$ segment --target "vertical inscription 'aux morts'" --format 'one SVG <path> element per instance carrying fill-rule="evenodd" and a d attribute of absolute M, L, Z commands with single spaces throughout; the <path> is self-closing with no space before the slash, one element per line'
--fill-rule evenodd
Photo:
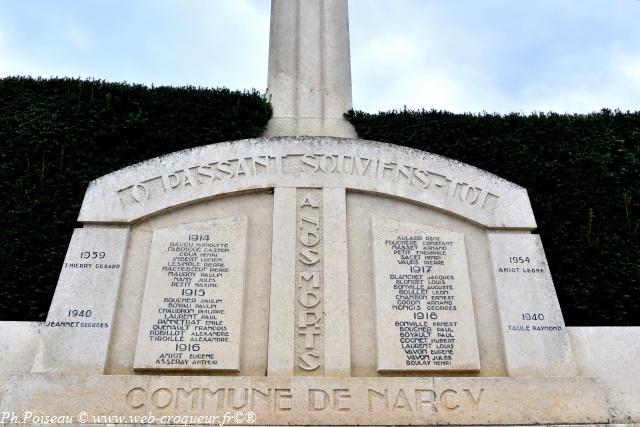
<path fill-rule="evenodd" d="M 324 358 L 323 315 L 324 302 L 323 293 L 323 246 L 322 189 L 309 189 L 299 188 L 296 195 L 296 288 L 295 321 L 295 373 L 305 375 L 322 375 L 324 371 L 323 362 Z"/>
<path fill-rule="evenodd" d="M 408 370 L 479 370 L 478 350 L 464 239 L 462 234 L 423 225 L 403 223 L 397 221 L 373 219 L 374 259 L 378 345 L 378 371 Z"/>
<path fill-rule="evenodd" d="M 183 224 L 156 230 L 153 235 L 134 368 L 141 369 L 210 370 L 238 370 L 241 332 L 246 232 L 246 219 L 225 219 Z"/>

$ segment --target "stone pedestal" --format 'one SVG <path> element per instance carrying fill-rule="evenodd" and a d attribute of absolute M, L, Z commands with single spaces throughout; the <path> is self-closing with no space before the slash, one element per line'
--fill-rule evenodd
<path fill-rule="evenodd" d="M 467 425 L 596 424 L 640 422 L 635 405 L 640 395 L 633 379 L 639 349 L 623 341 L 636 339 L 633 330 L 596 332 L 565 327 L 542 246 L 525 189 L 476 168 L 424 152 L 377 142 L 324 137 L 250 139 L 196 148 L 144 162 L 100 178 L 89 185 L 78 220 L 86 225 L 74 234 L 47 322 L 3 345 L 27 360 L 2 370 L 3 391 L 1 412 L 12 418 L 61 416 L 92 424 L 218 424 L 223 416 L 251 417 L 258 424 L 364 424 Z M 29 368 L 39 341 L 32 373 Z"/>
<path fill-rule="evenodd" d="M 19 414 L 32 411 L 34 417 L 55 414 L 68 414 L 76 420 L 86 414 L 88 423 L 140 423 L 141 417 L 148 416 L 151 424 L 177 424 L 166 420 L 191 420 L 190 424 L 215 424 L 214 419 L 222 420 L 226 414 L 242 413 L 243 421 L 251 416 L 256 424 L 293 425 L 422 425 L 455 424 L 463 425 L 584 424 L 608 423 L 609 415 L 602 390 L 592 378 L 443 378 L 439 377 L 375 378 L 292 377 L 286 378 L 181 376 L 128 376 L 23 375 L 11 377 L 13 389 L 3 403 L 2 411 Z M 96 400 L 96 394 L 104 397 Z M 252 424 L 246 422 L 232 424 Z"/>

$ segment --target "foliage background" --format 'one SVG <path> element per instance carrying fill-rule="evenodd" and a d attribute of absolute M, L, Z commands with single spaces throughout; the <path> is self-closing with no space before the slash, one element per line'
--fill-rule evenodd
<path fill-rule="evenodd" d="M 352 111 L 347 115 L 361 138 L 387 142 L 416 148 L 459 160 L 486 170 L 526 188 L 529 194 L 541 237 L 567 325 L 594 326 L 640 325 L 640 154 L 640 113 L 603 111 L 588 115 L 535 114 L 529 115 L 459 114 L 437 111 L 409 111 L 405 110 L 374 114 Z"/>
<path fill-rule="evenodd" d="M 71 79 L 0 78 L 0 211 L 3 217 L 2 244 L 0 248 L 0 320 L 44 320 L 46 315 L 73 229 L 78 226 L 76 220 L 87 185 L 93 179 L 137 162 L 183 149 L 222 141 L 256 137 L 261 133 L 271 116 L 271 107 L 258 92 L 236 92 L 225 89 L 179 88 L 160 87 L 150 88 L 144 86 Z"/>
<path fill-rule="evenodd" d="M 71 79 L 35 79 L 17 77 L 0 79 L 0 203 L 5 225 L 0 253 L 0 320 L 44 320 L 86 188 L 90 180 L 136 162 L 194 146 L 259 136 L 271 116 L 271 107 L 258 92 L 235 92 L 224 89 L 150 87 Z M 436 111 L 404 111 L 371 114 L 352 111 L 347 115 L 361 138 L 395 143 L 447 156 L 474 165 L 525 187 L 529 193 L 567 325 L 639 325 L 640 298 L 640 113 L 603 111 L 587 115 L 534 114 L 530 115 L 458 114 Z"/>

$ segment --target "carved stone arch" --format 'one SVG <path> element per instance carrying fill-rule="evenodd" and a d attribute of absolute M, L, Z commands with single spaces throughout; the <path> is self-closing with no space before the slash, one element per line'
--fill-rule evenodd
<path fill-rule="evenodd" d="M 234 141 L 193 148 L 148 160 L 101 177 L 91 182 L 87 190 L 79 217 L 81 223 L 132 223 L 165 210 L 226 194 L 279 187 L 306 187 L 339 188 L 384 194 L 428 205 L 488 228 L 511 228 L 529 230 L 537 228 L 526 189 L 473 166 L 426 152 L 385 143 L 344 138 L 316 137 L 278 137 Z"/>

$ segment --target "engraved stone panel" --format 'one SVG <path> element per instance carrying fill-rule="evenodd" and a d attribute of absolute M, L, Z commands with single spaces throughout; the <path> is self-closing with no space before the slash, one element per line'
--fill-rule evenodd
<path fill-rule="evenodd" d="M 387 194 L 427 204 L 488 227 L 532 229 L 536 226 L 528 197 L 525 189 L 472 166 L 426 152 L 379 142 L 341 138 L 315 137 L 294 137 L 290 138 L 265 138 L 213 144 L 181 151 L 146 161 L 104 176 L 92 182 L 87 191 L 79 216 L 80 222 L 132 222 L 168 208 L 207 199 L 217 195 L 249 190 L 287 187 L 326 188 L 343 188 Z"/>
<path fill-rule="evenodd" d="M 571 348 L 570 339 L 565 325 L 539 235 L 521 234 L 489 233 L 489 240 L 497 290 L 498 304 L 503 331 L 507 367 L 510 375 L 577 375 L 577 370 Z"/>
<path fill-rule="evenodd" d="M 425 225 L 406 223 L 393 220 L 372 218 L 373 248 L 377 324 L 377 355 L 378 371 L 446 371 L 480 370 L 480 366 L 474 316 L 464 238 L 462 234 Z"/>
<path fill-rule="evenodd" d="M 227 218 L 218 220 L 195 222 L 156 230 L 153 235 L 134 365 L 135 369 L 215 370 L 238 370 L 240 362 L 240 343 L 243 303 L 247 220 L 243 218 Z"/>
<path fill-rule="evenodd" d="M 322 189 L 297 188 L 296 205 L 297 224 L 296 229 L 296 294 L 295 315 L 296 327 L 295 342 L 295 367 L 294 374 L 301 375 L 321 375 L 324 370 L 324 323 L 323 319 L 324 305 L 323 266 L 324 238 L 323 228 Z"/>

